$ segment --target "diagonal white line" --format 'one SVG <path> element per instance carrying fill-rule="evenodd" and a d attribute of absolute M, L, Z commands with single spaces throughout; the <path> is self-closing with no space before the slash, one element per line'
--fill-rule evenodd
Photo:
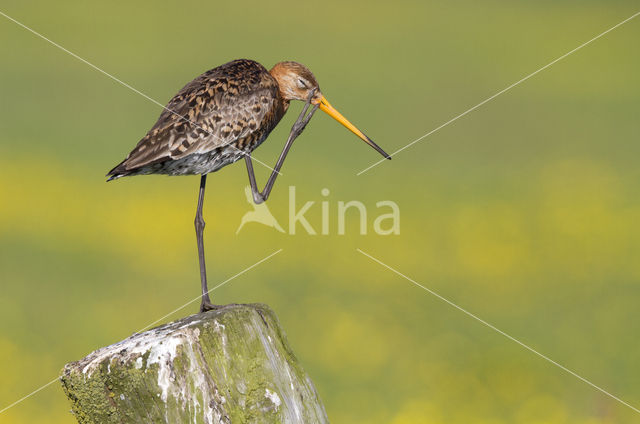
<path fill-rule="evenodd" d="M 163 109 L 195 126 L 197 128 L 207 133 L 212 137 L 217 138 L 212 132 L 202 127 L 196 123 L 190 120 L 186 117 L 168 108 L 164 105 L 144 93 L 90 62 L 74 53 L 29 27 L 20 22 L 8 15 L 0 11 L 0 15 L 13 22 L 19 26 L 35 35 L 68 54 L 125 87 L 155 104 L 159 106 Z M 241 150 L 230 144 L 232 142 L 228 142 L 218 147 L 224 147 L 228 145 L 246 156 L 248 153 Z M 275 171 L 273 168 L 252 156 L 252 159 L 271 170 L 271 171 Z M 283 175 L 281 173 L 276 171 L 279 175 Z"/>
<path fill-rule="evenodd" d="M 284 249 L 280 249 L 267 256 L 224 281 L 220 283 L 208 291 L 209 293 L 224 285 L 250 270 L 266 261 L 281 252 Z M 57 377 L 44 385 L 0 410 L 0 415 L 7 410 L 34 395 L 60 379 Z M 138 331 L 138 333 L 156 324 L 171 315 L 196 301 L 201 299 L 201 296 L 199 296 L 188 302 L 150 324 Z"/>
<path fill-rule="evenodd" d="M 211 289 L 209 289 L 207 293 L 209 293 L 226 284 L 232 280 L 245 273 L 269 259 L 284 250 L 281 248 L 264 258 L 224 281 L 220 283 Z M 148 325 L 139 330 L 138 333 L 145 330 L 163 320 L 176 312 L 197 301 L 201 299 L 201 296 L 198 296 L 172 311 Z"/>
<path fill-rule="evenodd" d="M 528 75 L 467 110 L 451 119 L 438 127 L 423 135 L 389 155 L 392 157 L 422 140 L 427 137 L 457 120 L 513 88 L 563 59 L 617 28 L 638 16 L 640 12 L 638 12 L 582 44 Z M 376 166 L 386 161 L 386 159 L 382 159 L 357 173 L 358 176 L 366 172 Z"/>
<path fill-rule="evenodd" d="M 463 308 L 407 276 L 376 258 L 358 248 L 357 251 L 386 268 L 424 290 L 474 319 L 533 353 L 556 366 L 575 377 L 594 388 L 638 413 L 640 413 L 640 409 L 633 406 L 574 372 L 515 338 Z"/>
<path fill-rule="evenodd" d="M 7 410 L 23 401 L 42 390 L 51 385 L 55 382 L 59 380 L 57 376 L 56 378 L 45 384 L 40 387 L 27 395 L 7 406 L 1 410 L 0 409 L 0 414 Z"/>

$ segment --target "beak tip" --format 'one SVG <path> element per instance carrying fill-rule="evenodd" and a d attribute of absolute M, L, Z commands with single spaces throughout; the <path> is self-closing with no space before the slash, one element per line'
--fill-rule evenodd
<path fill-rule="evenodd" d="M 388 154 L 367 136 L 365 134 L 366 139 L 370 145 L 382 155 L 385 159 L 390 160 L 391 160 L 392 157 Z"/>

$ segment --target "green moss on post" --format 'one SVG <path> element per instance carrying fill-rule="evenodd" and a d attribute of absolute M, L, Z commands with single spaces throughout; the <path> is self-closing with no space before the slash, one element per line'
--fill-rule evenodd
<path fill-rule="evenodd" d="M 273 312 L 266 305 L 254 304 L 250 305 L 229 305 L 217 310 L 185 318 L 130 337 L 113 345 L 99 349 L 81 360 L 67 364 L 62 371 L 61 380 L 63 388 L 71 402 L 73 412 L 79 423 L 137 423 L 141 422 L 192 423 L 328 423 L 324 408 L 311 381 L 297 361 Z"/>

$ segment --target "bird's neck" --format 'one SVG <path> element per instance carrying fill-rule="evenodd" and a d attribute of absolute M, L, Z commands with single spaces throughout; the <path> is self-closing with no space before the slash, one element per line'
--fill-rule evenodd
<path fill-rule="evenodd" d="M 286 113 L 289 107 L 290 103 L 290 101 L 283 98 L 282 102 L 283 110 L 283 114 Z M 281 92 L 280 95 L 282 96 Z"/>
<path fill-rule="evenodd" d="M 269 72 L 276 82 L 277 83 L 280 97 L 281 97 L 285 112 L 289 105 L 290 98 L 284 89 L 286 84 L 285 71 L 281 63 L 277 63 Z"/>

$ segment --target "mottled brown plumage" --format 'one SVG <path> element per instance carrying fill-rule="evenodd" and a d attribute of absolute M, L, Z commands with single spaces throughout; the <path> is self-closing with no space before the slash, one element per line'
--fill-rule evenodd
<path fill-rule="evenodd" d="M 284 115 L 289 105 L 289 99 L 283 97 L 276 79 L 261 65 L 255 61 L 242 59 L 233 61 L 203 73 L 184 87 L 171 99 L 155 124 L 125 159 L 108 174 L 113 179 L 123 176 L 155 173 L 175 175 L 190 174 L 205 174 L 216 170 L 229 163 L 234 162 L 263 142 Z"/>

